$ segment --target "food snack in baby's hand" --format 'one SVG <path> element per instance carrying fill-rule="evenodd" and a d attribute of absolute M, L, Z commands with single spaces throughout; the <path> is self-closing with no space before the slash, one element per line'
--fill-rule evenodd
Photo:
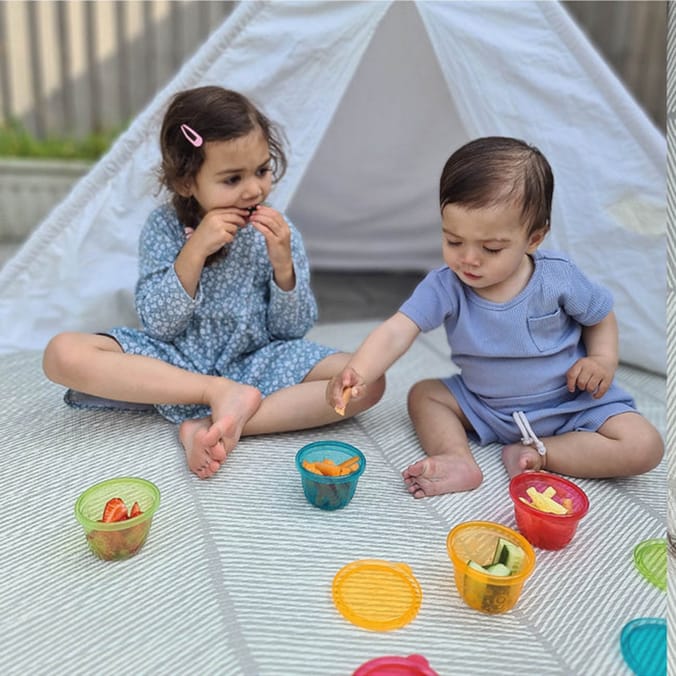
<path fill-rule="evenodd" d="M 342 406 L 337 406 L 333 408 L 339 415 L 344 416 L 346 407 L 351 397 L 351 388 L 344 388 L 342 395 L 342 399 L 343 403 Z"/>
<path fill-rule="evenodd" d="M 530 503 L 525 497 L 518 498 L 523 502 L 543 512 L 561 515 L 571 514 L 573 510 L 572 500 L 569 498 L 564 498 L 559 502 L 553 499 L 556 494 L 556 490 L 549 485 L 541 494 L 535 487 L 531 486 L 525 491 L 531 499 Z"/>

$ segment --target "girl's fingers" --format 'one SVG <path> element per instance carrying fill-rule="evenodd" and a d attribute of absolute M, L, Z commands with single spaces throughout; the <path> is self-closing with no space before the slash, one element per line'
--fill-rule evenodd
<path fill-rule="evenodd" d="M 277 239 L 283 239 L 285 234 L 288 234 L 288 230 L 286 230 L 278 224 L 275 223 L 265 222 L 256 219 L 251 221 L 251 224 L 264 235 L 267 233 Z"/>
<path fill-rule="evenodd" d="M 257 223 L 268 228 L 271 232 L 278 233 L 289 233 L 289 227 L 283 216 L 274 210 L 266 207 L 259 207 L 252 213 L 251 220 L 253 224 Z"/>

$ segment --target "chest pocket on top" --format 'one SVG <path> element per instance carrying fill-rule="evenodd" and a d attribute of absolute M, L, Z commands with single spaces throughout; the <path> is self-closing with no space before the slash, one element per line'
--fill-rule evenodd
<path fill-rule="evenodd" d="M 563 341 L 567 317 L 559 307 L 555 312 L 546 315 L 535 317 L 528 317 L 528 329 L 531 337 L 535 345 L 540 352 L 547 352 L 556 348 Z"/>

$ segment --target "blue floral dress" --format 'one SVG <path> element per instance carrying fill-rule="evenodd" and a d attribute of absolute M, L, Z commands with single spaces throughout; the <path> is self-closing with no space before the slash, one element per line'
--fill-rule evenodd
<path fill-rule="evenodd" d="M 292 255 L 296 279 L 295 289 L 285 292 L 276 285 L 263 236 L 250 223 L 237 233 L 226 255 L 204 267 L 196 295 L 193 299 L 180 284 L 173 263 L 186 241 L 184 228 L 171 207 L 165 204 L 152 212 L 141 233 L 139 253 L 140 275 L 136 288 L 136 307 L 143 329 L 119 327 L 106 332 L 120 344 L 125 353 L 150 356 L 190 371 L 210 375 L 218 375 L 258 388 L 264 396 L 278 390 L 301 382 L 315 365 L 336 350 L 305 339 L 305 335 L 317 319 L 317 305 L 311 289 L 309 265 L 300 233 L 290 221 Z M 156 410 L 175 424 L 187 419 L 209 416 L 209 408 L 196 405 L 155 405 Z M 90 407 L 95 400 L 69 391 L 65 400 L 73 406 Z M 98 405 L 105 405 L 106 400 L 99 400 Z"/>

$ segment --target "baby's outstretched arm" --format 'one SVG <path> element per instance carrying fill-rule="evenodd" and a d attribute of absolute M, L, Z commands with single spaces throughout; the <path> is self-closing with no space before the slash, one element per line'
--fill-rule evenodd
<path fill-rule="evenodd" d="M 612 382 L 618 363 L 618 330 L 615 316 L 612 311 L 602 321 L 595 325 L 583 328 L 582 338 L 587 351 L 587 356 L 577 361 L 569 370 L 567 374 L 568 391 L 573 392 L 577 389 L 591 393 L 595 399 L 601 398 L 608 390 Z"/>
<path fill-rule="evenodd" d="M 342 393 L 349 392 L 351 397 L 358 399 L 365 393 L 369 383 L 373 382 L 382 376 L 393 363 L 407 351 L 421 330 L 414 322 L 401 312 L 397 312 L 370 333 L 341 372 L 332 378 L 327 385 L 326 398 L 329 405 L 339 411 L 347 404 Z"/>

